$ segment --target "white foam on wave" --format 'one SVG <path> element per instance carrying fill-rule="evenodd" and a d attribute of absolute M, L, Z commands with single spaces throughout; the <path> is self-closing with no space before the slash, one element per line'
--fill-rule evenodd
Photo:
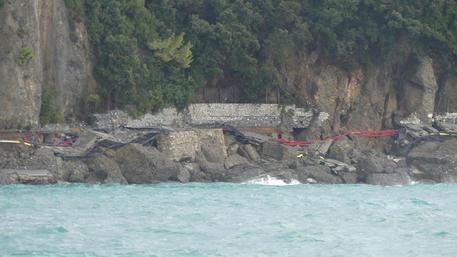
<path fill-rule="evenodd" d="M 282 186 L 295 185 L 302 184 L 297 180 L 293 179 L 288 183 L 285 181 L 281 179 L 267 175 L 265 176 L 259 177 L 245 182 L 242 184 L 254 184 L 261 185 L 278 186 Z"/>

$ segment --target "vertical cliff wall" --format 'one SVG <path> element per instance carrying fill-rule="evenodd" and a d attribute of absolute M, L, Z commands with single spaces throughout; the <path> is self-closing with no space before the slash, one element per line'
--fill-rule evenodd
<path fill-rule="evenodd" d="M 12 0 L 6 1 L 0 12 L 0 113 L 0 128 L 10 128 L 31 127 L 38 126 L 41 103 L 41 97 L 43 90 L 55 91 L 56 95 L 55 105 L 65 120 L 72 120 L 78 115 L 84 93 L 88 85 L 93 80 L 91 74 L 91 64 L 86 33 L 83 25 L 72 20 L 64 4 L 64 0 Z"/>
<path fill-rule="evenodd" d="M 43 72 L 40 54 L 41 52 L 40 46 L 39 21 L 37 10 L 37 1 L 6 1 L 0 12 L 0 91 L 0 127 L 7 128 L 34 126 L 38 124 L 38 120 L 41 102 L 40 98 L 43 81 Z M 18 61 L 20 54 L 28 50 L 31 51 L 31 59 L 27 58 L 25 62 L 21 64 Z"/>

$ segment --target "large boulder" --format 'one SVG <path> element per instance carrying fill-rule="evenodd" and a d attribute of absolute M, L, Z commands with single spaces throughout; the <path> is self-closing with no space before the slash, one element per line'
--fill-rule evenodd
<path fill-rule="evenodd" d="M 159 182 L 176 181 L 179 168 L 179 164 L 169 159 L 156 149 L 152 147 L 147 147 L 137 144 L 129 144 L 122 147 L 117 150 L 114 157 L 123 175 L 128 183 L 134 184 L 157 183 Z"/>
<path fill-rule="evenodd" d="M 91 159 L 86 162 L 88 169 L 88 175 L 86 178 L 87 182 L 92 183 L 112 183 L 127 184 L 127 181 L 123 175 L 122 172 L 116 162 L 112 159 L 111 159 L 104 155 L 102 155 L 95 158 Z"/>
<path fill-rule="evenodd" d="M 454 182 L 457 180 L 457 139 L 453 138 L 436 138 L 432 141 L 425 141 L 411 149 L 406 159 L 407 163 L 420 172 L 415 172 L 415 178 L 421 180 L 423 179 L 428 180 L 432 180 L 436 182 L 441 182 L 445 183 Z"/>

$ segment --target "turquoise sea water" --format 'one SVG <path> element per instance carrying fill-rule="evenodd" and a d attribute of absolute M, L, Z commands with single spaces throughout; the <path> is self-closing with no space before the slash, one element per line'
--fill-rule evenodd
<path fill-rule="evenodd" d="M 343 185 L 339 186 L 299 185 L 282 187 L 254 185 L 218 184 L 164 184 L 147 186 L 95 185 L 17 186 L 0 186 L 0 256 L 251 256 L 357 256 L 414 257 L 457 256 L 457 185 L 419 185 L 400 187 L 379 187 L 363 185 Z"/>

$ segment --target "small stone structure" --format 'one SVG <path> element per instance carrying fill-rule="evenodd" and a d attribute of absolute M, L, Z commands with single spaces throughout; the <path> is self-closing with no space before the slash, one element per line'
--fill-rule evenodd
<path fill-rule="evenodd" d="M 173 108 L 166 108 L 155 114 L 147 114 L 138 119 L 129 118 L 127 114 L 121 111 L 112 111 L 106 114 L 97 114 L 93 116 L 95 120 L 94 125 L 99 128 L 115 128 L 121 126 L 125 126 L 131 128 L 148 128 L 162 126 L 183 127 L 228 124 L 239 128 L 262 127 L 279 128 L 277 127 L 298 128 L 308 128 L 313 117 L 313 113 L 303 108 L 299 108 L 294 105 L 262 104 L 227 104 L 213 103 L 211 104 L 193 104 L 180 112 Z"/>
<path fill-rule="evenodd" d="M 184 131 L 171 132 L 161 135 L 158 141 L 158 149 L 170 158 L 178 161 L 184 158 L 189 158 L 194 161 L 197 152 L 201 150 L 203 144 L 210 145 L 212 151 L 220 153 L 224 158 L 226 155 L 226 146 L 225 146 L 223 130 L 219 128 L 217 129 L 196 129 Z"/>

